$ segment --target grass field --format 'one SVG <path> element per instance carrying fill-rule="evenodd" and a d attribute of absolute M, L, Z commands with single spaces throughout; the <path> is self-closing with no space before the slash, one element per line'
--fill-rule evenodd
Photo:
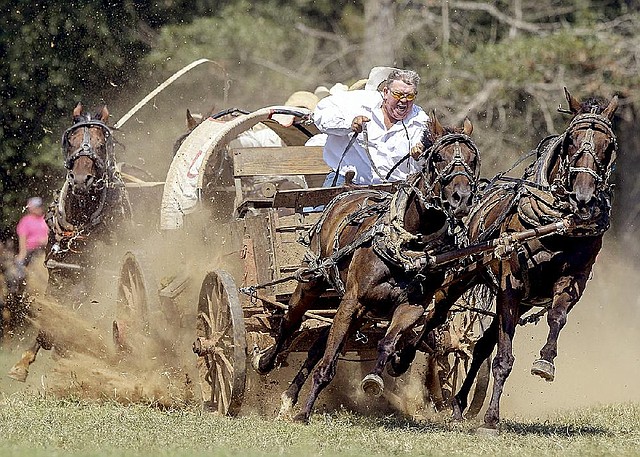
<path fill-rule="evenodd" d="M 308 426 L 250 416 L 237 418 L 219 417 L 196 409 L 165 410 L 144 406 L 123 406 L 113 403 L 99 404 L 67 399 L 48 399 L 34 393 L 22 392 L 3 397 L 0 406 L 0 455 L 25 457 L 46 456 L 244 456 L 281 455 L 285 456 L 454 455 L 502 455 L 535 456 L 547 455 L 614 456 L 640 454 L 640 404 L 622 404 L 577 410 L 534 420 L 529 419 L 504 421 L 498 436 L 480 436 L 473 433 L 479 422 L 453 423 L 446 420 L 418 422 L 393 417 L 364 417 L 344 411 L 314 415 Z"/>

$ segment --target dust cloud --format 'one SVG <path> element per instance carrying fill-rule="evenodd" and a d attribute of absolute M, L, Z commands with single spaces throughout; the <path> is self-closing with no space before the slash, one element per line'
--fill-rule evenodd
<path fill-rule="evenodd" d="M 111 322 L 115 316 L 115 291 L 97 293 L 90 303 L 78 309 L 52 302 L 40 295 L 34 301 L 39 313 L 34 325 L 54 335 L 57 349 L 41 352 L 32 367 L 27 386 L 48 395 L 125 403 L 140 403 L 164 407 L 179 407 L 199 404 L 199 380 L 191 344 L 195 337 L 194 315 L 197 307 L 197 293 L 205 272 L 217 268 L 228 269 L 234 266 L 214 253 L 198 262 L 194 253 L 203 248 L 202 242 L 186 242 L 193 235 L 170 241 L 177 250 L 161 244 L 161 238 L 151 237 L 136 246 L 147 255 L 147 268 L 164 281 L 170 268 L 187 271 L 191 277 L 190 290 L 178 303 L 184 317 L 178 322 L 159 321 L 156 336 L 132 335 L 128 342 L 133 348 L 130 353 L 119 352 L 113 342 Z M 547 326 L 544 320 L 517 329 L 515 340 L 516 363 L 506 386 L 502 404 L 503 417 L 539 417 L 556 411 L 616 402 L 640 401 L 636 380 L 640 374 L 639 335 L 640 305 L 636 270 L 616 250 L 616 245 L 609 240 L 599 257 L 583 298 L 572 311 L 559 340 L 559 354 L 556 360 L 556 380 L 551 384 L 529 374 L 530 367 L 546 337 Z M 430 406 L 424 404 L 423 371 L 416 362 L 409 374 L 396 379 L 385 376 L 387 387 L 384 397 L 376 400 L 367 399 L 359 388 L 359 382 L 372 366 L 373 361 L 356 362 L 357 354 L 347 353 L 340 361 L 336 378 L 318 400 L 316 411 L 328 411 L 343 408 L 367 414 L 401 413 L 413 417 L 445 418 L 445 413 L 436 414 Z M 272 417 L 277 413 L 280 397 L 302 362 L 302 354 L 291 354 L 287 365 L 266 376 L 258 376 L 249 366 L 242 412 Z M 5 344 L 0 360 L 5 373 L 32 339 Z M 0 388 L 3 393 L 11 393 L 25 387 L 3 377 Z M 307 383 L 299 398 L 304 399 L 309 387 Z M 105 279 L 112 287 L 115 281 Z"/>

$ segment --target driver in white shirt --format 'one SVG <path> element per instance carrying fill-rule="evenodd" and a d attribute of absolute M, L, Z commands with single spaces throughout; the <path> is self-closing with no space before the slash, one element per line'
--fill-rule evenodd
<path fill-rule="evenodd" d="M 327 134 L 323 155 L 325 161 L 332 170 L 327 176 L 324 186 L 340 185 L 344 183 L 344 176 L 349 171 L 355 171 L 354 184 L 363 185 L 402 180 L 410 174 L 419 170 L 421 165 L 409 155 L 410 150 L 420 141 L 429 119 L 427 115 L 414 101 L 418 91 L 419 75 L 412 70 L 390 69 L 386 67 L 377 67 L 372 70 L 368 84 L 369 88 L 378 81 L 372 75 L 382 72 L 389 73 L 384 80 L 372 87 L 379 90 L 358 90 L 338 92 L 319 101 L 313 114 L 315 123 L 321 132 Z"/>

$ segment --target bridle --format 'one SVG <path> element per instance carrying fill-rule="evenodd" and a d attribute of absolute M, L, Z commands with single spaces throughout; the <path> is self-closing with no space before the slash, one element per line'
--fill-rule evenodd
<path fill-rule="evenodd" d="M 479 163 L 475 170 L 472 170 L 470 165 L 465 161 L 462 153 L 461 144 L 464 144 L 472 150 L 479 162 L 480 158 L 479 152 L 475 144 L 470 137 L 464 134 L 453 133 L 442 136 L 429 148 L 425 167 L 431 167 L 430 173 L 436 179 L 432 179 L 432 187 L 437 181 L 443 186 L 450 182 L 457 176 L 463 176 L 468 180 L 474 191 L 476 190 L 479 176 Z M 450 162 L 440 171 L 435 167 L 433 158 L 445 148 L 452 145 L 454 148 L 454 153 Z"/>
<path fill-rule="evenodd" d="M 114 142 L 110 128 L 102 122 L 98 120 L 89 120 L 74 124 L 63 133 L 62 138 L 62 150 L 65 168 L 70 172 L 73 168 L 74 164 L 77 159 L 81 157 L 87 157 L 92 160 L 101 179 L 96 180 L 93 185 L 97 185 L 100 182 L 104 183 L 107 177 L 109 170 L 115 167 L 114 150 Z M 105 148 L 104 160 L 92 145 L 89 130 L 93 127 L 99 127 L 102 131 L 105 139 L 104 150 Z M 83 139 L 81 144 L 73 153 L 66 155 L 70 145 L 69 137 L 74 132 L 82 127 L 83 130 Z M 66 179 L 70 179 L 69 172 Z"/>
<path fill-rule="evenodd" d="M 478 187 L 480 163 L 480 154 L 475 144 L 469 136 L 461 133 L 453 133 L 443 135 L 421 155 L 426 155 L 425 164 L 419 174 L 422 176 L 426 185 L 424 193 L 419 191 L 415 185 L 416 182 L 408 181 L 409 185 L 413 190 L 424 206 L 433 206 L 429 201 L 435 198 L 441 202 L 444 200 L 443 192 L 447 184 L 453 180 L 456 176 L 463 176 L 468 180 L 473 194 L 475 194 Z M 435 159 L 443 149 L 452 145 L 454 148 L 453 158 L 439 171 L 435 166 Z M 475 170 L 465 161 L 462 153 L 461 144 L 465 144 L 475 155 L 478 162 L 477 166 Z M 436 186 L 439 186 L 439 192 L 436 192 Z"/>
<path fill-rule="evenodd" d="M 616 156 L 618 147 L 616 136 L 612 129 L 611 123 L 606 117 L 595 113 L 595 107 L 591 112 L 578 115 L 573 119 L 566 132 L 563 147 L 566 148 L 568 139 L 578 132 L 586 130 L 583 140 L 574 154 L 566 157 L 562 167 L 564 171 L 563 181 L 566 188 L 571 188 L 571 179 L 573 175 L 580 173 L 587 173 L 593 177 L 599 190 L 608 187 L 608 183 Z M 611 141 L 613 149 L 610 160 L 605 164 L 597 157 L 594 139 L 594 134 L 597 132 L 604 133 Z M 577 161 L 585 155 L 590 155 L 595 165 L 595 168 L 577 166 Z"/>

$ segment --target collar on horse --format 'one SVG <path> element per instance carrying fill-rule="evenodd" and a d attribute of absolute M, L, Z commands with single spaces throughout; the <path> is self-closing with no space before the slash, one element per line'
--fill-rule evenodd
<path fill-rule="evenodd" d="M 409 178 L 398 190 L 393 197 L 383 226 L 373 245 L 375 252 L 386 261 L 408 272 L 419 272 L 429 265 L 429 257 L 446 248 L 445 235 L 452 236 L 456 244 L 461 244 L 462 224 L 443 206 L 441 193 L 435 191 L 438 184 L 442 187 L 457 176 L 465 176 L 471 184 L 473 192 L 476 193 L 479 174 L 479 165 L 475 171 L 464 160 L 461 149 L 461 142 L 474 151 L 478 160 L 480 156 L 476 146 L 468 135 L 452 132 L 441 137 L 426 150 L 425 169 Z M 439 230 L 429 234 L 413 234 L 404 229 L 404 218 L 411 195 L 414 195 L 425 209 L 437 209 L 447 214 L 447 220 Z M 454 149 L 453 159 L 441 170 L 437 170 L 433 164 L 434 157 L 444 148 L 453 145 Z M 406 248 L 411 241 L 424 247 L 421 251 L 413 251 Z M 419 190 L 418 183 L 421 178 L 426 182 L 424 191 Z M 426 170 L 431 174 L 431 179 L 427 179 Z"/>
<path fill-rule="evenodd" d="M 96 227 L 104 222 L 103 215 L 106 206 L 110 205 L 114 199 L 123 198 L 118 189 L 124 188 L 124 184 L 115 166 L 114 144 L 111 129 L 100 120 L 88 120 L 74 124 L 62 134 L 62 150 L 65 155 L 70 145 L 69 138 L 70 134 L 80 128 L 83 128 L 83 140 L 81 145 L 71 154 L 65 158 L 65 169 L 71 170 L 75 161 L 81 156 L 89 157 L 95 164 L 101 177 L 94 185 L 95 190 L 100 192 L 97 205 L 85 223 L 78 225 L 73 224 L 68 220 L 65 207 L 71 190 L 69 178 L 65 181 L 54 203 L 50 208 L 47 221 L 56 241 L 48 256 L 63 253 L 69 251 L 76 252 L 73 244 L 77 241 L 87 238 Z M 105 161 L 91 145 L 89 131 L 90 127 L 100 127 L 105 135 Z M 124 213 L 131 212 L 125 209 Z"/>

